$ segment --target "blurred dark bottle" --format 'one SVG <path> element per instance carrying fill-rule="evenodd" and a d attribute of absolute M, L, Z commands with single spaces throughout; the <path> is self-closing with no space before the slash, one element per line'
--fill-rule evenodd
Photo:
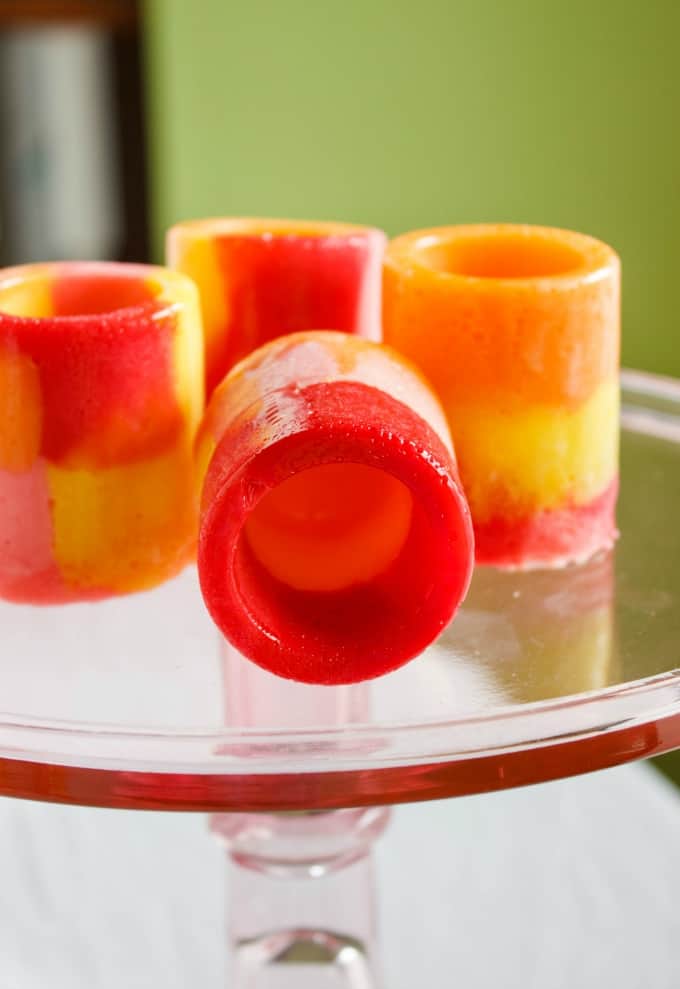
<path fill-rule="evenodd" d="M 140 25 L 138 3 L 125 0 L 65 2 L 38 0 L 0 1 L 0 261 L 5 265 L 54 258 L 146 260 L 148 255 L 148 228 Z"/>

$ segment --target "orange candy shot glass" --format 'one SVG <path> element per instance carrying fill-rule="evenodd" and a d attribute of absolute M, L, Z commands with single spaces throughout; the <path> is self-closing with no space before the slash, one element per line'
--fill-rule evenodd
<path fill-rule="evenodd" d="M 239 218 L 200 219 L 177 224 L 167 233 L 166 263 L 190 276 L 198 284 L 201 300 L 206 352 L 206 386 L 208 398 L 235 362 L 268 341 L 282 335 L 318 327 L 350 333 L 376 340 L 380 339 L 381 266 L 387 237 L 379 229 L 343 223 L 277 219 Z"/>
<path fill-rule="evenodd" d="M 0 597 L 19 602 L 45 604 L 93 599 L 147 589 L 176 574 L 195 555 L 196 509 L 192 472 L 193 442 L 203 408 L 203 358 L 197 288 L 183 275 L 158 267 L 109 263 L 45 263 L 0 271 Z"/>
<path fill-rule="evenodd" d="M 468 587 L 473 561 L 472 527 L 458 477 L 444 415 L 435 397 L 416 369 L 387 347 L 339 332 L 309 332 L 282 337 L 260 348 L 233 369 L 212 398 L 198 437 L 199 477 L 204 475 L 198 557 L 201 587 L 208 610 L 228 640 L 243 655 L 276 675 L 302 682 L 329 684 L 351 683 L 382 675 L 417 656 L 451 620 Z"/>
<path fill-rule="evenodd" d="M 388 246 L 383 277 L 383 320 L 385 340 L 417 364 L 433 384 L 446 412 L 475 529 L 477 561 L 514 568 L 550 566 L 584 560 L 614 541 L 618 470 L 618 440 L 620 319 L 619 315 L 620 265 L 616 254 L 608 245 L 583 234 L 549 228 L 515 225 L 476 225 L 420 230 L 395 238 Z"/>

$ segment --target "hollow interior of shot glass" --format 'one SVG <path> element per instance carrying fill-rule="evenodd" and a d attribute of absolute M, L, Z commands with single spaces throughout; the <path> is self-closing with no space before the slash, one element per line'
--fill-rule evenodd
<path fill-rule="evenodd" d="M 289 587 L 301 591 L 337 591 L 369 581 L 385 571 L 398 557 L 406 541 L 412 522 L 413 499 L 406 485 L 385 471 L 361 464 L 341 463 L 309 468 L 291 477 L 265 495 L 247 520 L 243 535 L 258 562 L 275 578 Z"/>
<path fill-rule="evenodd" d="M 25 318 L 49 318 L 95 316 L 114 312 L 157 300 L 163 291 L 163 286 L 144 269 L 134 265 L 112 268 L 102 264 L 69 264 L 45 266 L 38 265 L 0 283 L 0 313 Z"/>
<path fill-rule="evenodd" d="M 443 232 L 440 237 L 425 237 L 413 247 L 423 265 L 441 273 L 481 279 L 526 279 L 558 277 L 574 273 L 589 266 L 590 251 L 567 232 L 537 228 L 480 228 L 475 229 L 465 228 Z"/>
<path fill-rule="evenodd" d="M 377 654 L 388 665 L 410 649 L 409 636 L 423 634 L 425 645 L 434 635 L 432 623 L 446 611 L 440 599 L 451 594 L 451 548 L 442 541 L 430 515 L 402 481 L 384 471 L 358 464 L 316 466 L 290 478 L 265 496 L 246 521 L 237 543 L 234 568 L 240 595 L 255 624 L 289 645 L 296 660 L 303 652 L 319 650 L 323 656 L 348 656 L 369 666 Z M 298 665 L 295 678 L 321 682 L 325 674 L 316 669 L 309 675 Z M 342 492 L 356 484 L 355 494 L 343 502 Z M 353 672 L 344 680 L 361 679 Z"/>
<path fill-rule="evenodd" d="M 237 536 L 227 599 L 221 593 L 222 578 L 217 575 L 213 603 L 229 599 L 224 630 L 245 655 L 276 674 L 309 683 L 347 683 L 375 677 L 399 666 L 423 650 L 449 622 L 468 585 L 472 549 L 461 505 L 440 485 L 435 493 L 424 491 L 433 480 L 426 467 L 407 485 L 387 464 L 385 469 L 360 463 L 322 464 L 299 472 L 265 494 L 246 519 Z M 218 570 L 227 560 L 214 556 L 220 535 L 208 532 L 205 542 Z M 232 624 L 235 602 L 249 620 Z M 230 515 L 229 504 L 224 505 L 223 519 Z"/>

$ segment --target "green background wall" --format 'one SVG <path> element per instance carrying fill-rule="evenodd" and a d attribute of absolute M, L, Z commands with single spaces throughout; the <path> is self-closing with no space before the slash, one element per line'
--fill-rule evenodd
<path fill-rule="evenodd" d="M 156 254 L 161 256 L 162 231 L 172 221 L 197 215 L 246 214 L 350 219 L 380 225 L 392 233 L 419 226 L 473 220 L 508 220 L 544 223 L 582 229 L 613 243 L 621 253 L 624 266 L 624 361 L 628 364 L 680 375 L 676 297 L 680 254 L 680 2 L 668 0 L 573 0 L 569 3 L 540 0 L 349 0 L 339 3 L 305 0 L 250 0 L 249 4 L 212 0 L 146 0 L 154 223 Z"/>

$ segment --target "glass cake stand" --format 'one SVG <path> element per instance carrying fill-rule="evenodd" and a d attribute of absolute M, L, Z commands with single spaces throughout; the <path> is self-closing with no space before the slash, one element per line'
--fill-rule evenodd
<path fill-rule="evenodd" d="M 680 382 L 635 372 L 623 373 L 622 484 L 618 515 L 621 534 L 615 552 L 563 571 L 510 574 L 479 568 L 459 617 L 437 643 L 404 669 L 374 682 L 347 687 L 310 687 L 279 680 L 243 660 L 219 637 L 202 604 L 194 570 L 155 591 L 102 603 L 38 609 L 0 603 L 0 793 L 9 796 L 119 808 L 210 811 L 212 829 L 227 845 L 232 863 L 233 951 L 238 986 L 301 985 L 301 964 L 315 985 L 372 986 L 369 846 L 384 828 L 390 804 L 463 795 L 545 781 L 655 755 L 680 746 Z"/>

